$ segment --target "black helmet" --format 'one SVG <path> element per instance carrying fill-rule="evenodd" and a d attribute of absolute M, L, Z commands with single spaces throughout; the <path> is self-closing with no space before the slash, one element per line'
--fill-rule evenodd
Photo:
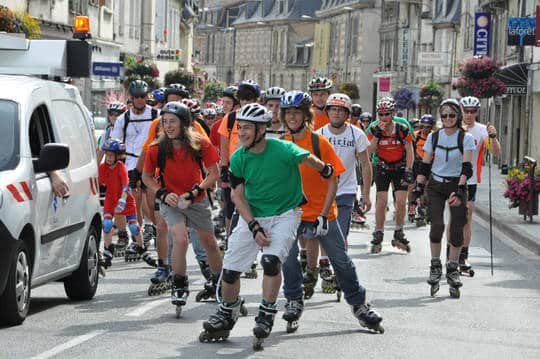
<path fill-rule="evenodd" d="M 131 95 L 144 95 L 148 94 L 149 90 L 148 85 L 145 81 L 141 80 L 135 80 L 130 83 L 130 84 L 128 88 L 128 93 Z"/>
<path fill-rule="evenodd" d="M 178 83 L 174 83 L 168 85 L 164 92 L 165 97 L 165 101 L 167 101 L 168 96 L 172 94 L 179 96 L 183 98 L 189 98 L 190 94 L 186 87 L 183 85 Z"/>
<path fill-rule="evenodd" d="M 257 99 L 260 95 L 261 91 L 260 90 L 260 86 L 255 82 L 251 80 L 246 80 L 241 82 L 240 81 L 238 88 L 237 95 L 236 95 L 238 99 Z"/>
<path fill-rule="evenodd" d="M 351 114 L 353 116 L 360 116 L 362 112 L 362 107 L 358 104 L 354 104 L 352 105 Z"/>
<path fill-rule="evenodd" d="M 168 102 L 161 110 L 160 114 L 162 115 L 168 113 L 175 115 L 179 118 L 182 125 L 186 127 L 191 125 L 191 112 L 189 108 L 181 102 L 175 101 L 171 102 Z"/>
<path fill-rule="evenodd" d="M 236 86 L 227 86 L 223 91 L 223 97 L 229 97 L 236 101 L 236 93 L 238 89 Z"/>

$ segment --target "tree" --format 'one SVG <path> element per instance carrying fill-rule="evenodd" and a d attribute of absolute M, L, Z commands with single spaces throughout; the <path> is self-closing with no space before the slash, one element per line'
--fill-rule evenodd
<path fill-rule="evenodd" d="M 350 98 L 354 100 L 359 99 L 359 90 L 358 86 L 354 83 L 341 83 L 338 87 L 339 92 L 343 93 L 349 96 Z"/>
<path fill-rule="evenodd" d="M 184 70 L 173 70 L 166 73 L 164 79 L 165 86 L 174 83 L 179 83 L 183 85 L 188 89 L 190 93 L 194 93 L 194 74 Z"/>
<path fill-rule="evenodd" d="M 159 78 L 159 71 L 157 67 L 153 62 L 146 60 L 142 59 L 138 60 L 132 57 L 127 57 L 124 63 L 125 73 L 124 87 L 127 89 L 132 81 L 139 79 L 145 81 L 148 85 L 150 89 L 154 89 L 160 87 Z"/>
<path fill-rule="evenodd" d="M 425 108 L 427 113 L 433 113 L 434 109 L 436 109 L 440 104 L 444 95 L 444 92 L 442 88 L 436 81 L 430 80 L 424 84 L 424 85 L 421 89 L 419 94 L 420 98 L 419 105 Z"/>
<path fill-rule="evenodd" d="M 393 96 L 396 103 L 396 109 L 401 110 L 408 110 L 410 109 L 415 110 L 417 105 L 416 101 L 415 101 L 413 92 L 409 88 L 402 87 L 392 93 Z"/>
<path fill-rule="evenodd" d="M 204 89 L 203 102 L 216 102 L 218 98 L 222 97 L 223 96 L 224 84 L 220 82 L 210 82 L 205 85 Z"/>

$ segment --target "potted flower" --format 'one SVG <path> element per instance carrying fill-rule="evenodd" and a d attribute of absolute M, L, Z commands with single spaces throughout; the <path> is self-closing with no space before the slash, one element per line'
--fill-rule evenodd
<path fill-rule="evenodd" d="M 510 200 L 509 208 L 514 208 L 519 207 L 519 215 L 530 216 L 538 214 L 538 196 L 540 192 L 540 169 L 536 169 L 534 177 L 528 176 L 527 171 L 517 168 L 511 168 L 508 173 L 506 180 L 507 188 L 502 196 Z M 528 206 L 532 200 L 533 205 L 530 207 Z M 533 212 L 529 214 L 529 208 Z"/>

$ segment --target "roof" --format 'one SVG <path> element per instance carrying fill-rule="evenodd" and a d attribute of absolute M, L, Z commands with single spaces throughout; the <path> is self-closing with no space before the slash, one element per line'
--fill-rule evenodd
<path fill-rule="evenodd" d="M 233 23 L 233 25 L 239 25 L 260 22 L 260 21 L 267 22 L 283 20 L 294 20 L 303 19 L 307 17 L 315 17 L 315 11 L 320 10 L 323 0 L 289 0 L 287 8 L 280 12 L 280 2 L 275 0 L 263 0 L 260 2 L 248 2 L 240 6 L 240 12 L 238 17 Z"/>

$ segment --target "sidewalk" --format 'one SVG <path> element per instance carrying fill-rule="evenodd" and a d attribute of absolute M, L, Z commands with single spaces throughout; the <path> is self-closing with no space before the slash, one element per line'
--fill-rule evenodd
<path fill-rule="evenodd" d="M 533 222 L 525 222 L 522 216 L 518 214 L 518 208 L 508 209 L 509 199 L 502 197 L 506 188 L 505 175 L 501 175 L 498 166 L 492 164 L 491 175 L 491 186 L 492 208 L 493 226 L 497 228 L 521 245 L 527 248 L 536 254 L 540 255 L 540 216 L 533 216 Z M 489 170 L 487 165 L 483 167 L 481 184 L 478 185 L 475 214 L 484 220 L 489 221 Z"/>

